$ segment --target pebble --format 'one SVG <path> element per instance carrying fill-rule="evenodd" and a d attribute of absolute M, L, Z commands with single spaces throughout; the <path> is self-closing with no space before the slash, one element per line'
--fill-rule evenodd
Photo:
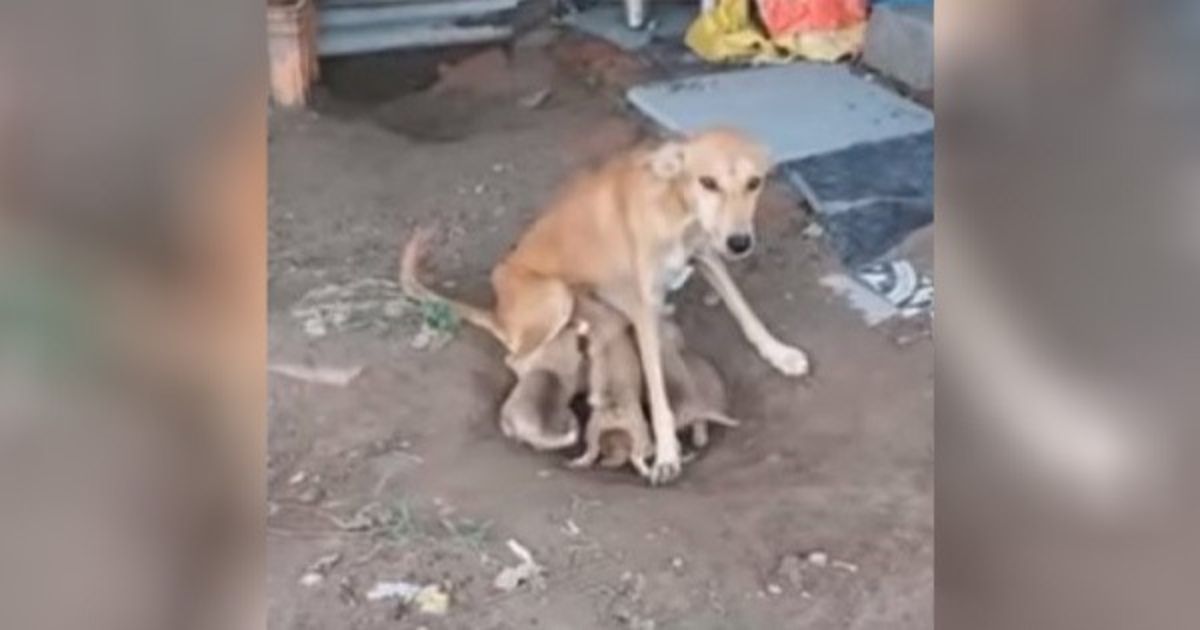
<path fill-rule="evenodd" d="M 324 580 L 324 576 L 316 572 L 307 572 L 300 578 L 299 583 L 303 586 L 311 588 L 320 584 Z"/>
<path fill-rule="evenodd" d="M 295 499 L 300 503 L 306 505 L 313 505 L 318 503 L 324 498 L 325 494 L 324 490 L 318 486 L 309 486 L 299 493 Z"/>

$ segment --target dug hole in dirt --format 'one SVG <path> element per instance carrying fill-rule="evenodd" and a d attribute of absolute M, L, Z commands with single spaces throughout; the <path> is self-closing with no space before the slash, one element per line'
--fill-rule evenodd
<path fill-rule="evenodd" d="M 933 559 L 932 343 L 900 345 L 863 322 L 817 282 L 834 264 L 803 232 L 806 219 L 780 188 L 768 188 L 758 218 L 762 244 L 752 259 L 732 265 L 737 281 L 762 318 L 782 339 L 810 351 L 817 376 L 806 383 L 778 375 L 747 345 L 730 316 L 695 278 L 677 295 L 678 319 L 692 348 L 714 361 L 727 383 L 739 429 L 715 429 L 713 441 L 670 487 L 649 488 L 629 471 L 566 471 L 562 454 L 537 454 L 504 439 L 496 425 L 497 408 L 511 383 L 497 343 L 477 330 L 450 326 L 404 300 L 395 286 L 398 247 L 416 225 L 439 226 L 426 271 L 448 292 L 486 304 L 488 272 L 568 173 L 630 143 L 647 132 L 613 97 L 624 74 L 594 70 L 638 67 L 629 59 L 597 62 L 594 43 L 581 55 L 579 39 L 544 34 L 506 49 L 484 48 L 327 64 L 313 111 L 273 112 L 270 121 L 270 397 L 268 562 L 269 626 L 278 629 L 393 628 L 524 628 L 932 628 Z"/>

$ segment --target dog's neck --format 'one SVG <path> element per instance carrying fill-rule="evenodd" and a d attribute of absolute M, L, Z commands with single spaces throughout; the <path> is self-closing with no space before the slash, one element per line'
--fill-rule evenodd
<path fill-rule="evenodd" d="M 663 186 L 660 199 L 653 206 L 664 230 L 662 235 L 672 241 L 679 241 L 687 234 L 694 230 L 699 228 L 699 218 L 689 205 L 678 181 L 672 181 Z"/>

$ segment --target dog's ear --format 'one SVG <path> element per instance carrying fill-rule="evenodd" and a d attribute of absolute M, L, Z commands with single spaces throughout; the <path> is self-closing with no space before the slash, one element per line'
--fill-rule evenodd
<path fill-rule="evenodd" d="M 665 180 L 674 179 L 684 171 L 684 148 L 682 144 L 672 141 L 668 141 L 653 151 L 649 159 L 649 166 L 655 175 Z"/>

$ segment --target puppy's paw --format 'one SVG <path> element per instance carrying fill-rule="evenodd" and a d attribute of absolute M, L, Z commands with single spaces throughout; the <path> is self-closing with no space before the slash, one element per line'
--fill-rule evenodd
<path fill-rule="evenodd" d="M 589 468 L 594 464 L 596 457 L 586 452 L 580 456 L 565 462 L 565 467 L 572 469 L 584 469 Z"/>
<path fill-rule="evenodd" d="M 762 357 L 780 372 L 789 376 L 803 376 L 809 373 L 810 363 L 807 354 L 799 349 L 781 343 L 765 347 L 760 350 Z"/>

